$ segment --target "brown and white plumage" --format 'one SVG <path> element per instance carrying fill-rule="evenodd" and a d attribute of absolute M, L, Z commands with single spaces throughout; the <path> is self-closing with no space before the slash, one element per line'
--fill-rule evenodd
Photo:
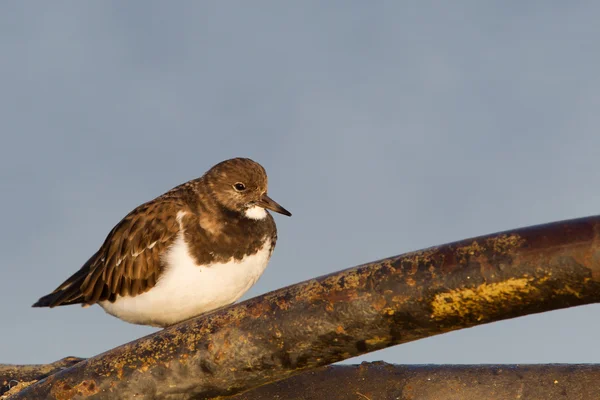
<path fill-rule="evenodd" d="M 41 298 L 33 307 L 51 307 L 74 304 L 92 305 L 98 303 L 109 313 L 132 323 L 166 326 L 233 302 L 254 284 L 266 266 L 277 240 L 276 226 L 272 217 L 264 208 L 291 215 L 266 195 L 267 177 L 263 167 L 250 159 L 236 158 L 217 164 L 201 177 L 178 186 L 161 196 L 134 209 L 113 228 L 100 248 L 79 270 L 50 294 Z"/>

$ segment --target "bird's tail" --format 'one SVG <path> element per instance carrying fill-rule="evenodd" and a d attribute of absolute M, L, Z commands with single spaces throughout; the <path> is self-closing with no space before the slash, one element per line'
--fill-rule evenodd
<path fill-rule="evenodd" d="M 84 303 L 85 301 L 82 295 L 78 291 L 62 290 L 58 290 L 54 292 L 44 296 L 40 298 L 37 302 L 32 305 L 32 307 L 48 307 L 52 308 L 58 306 L 78 304 Z"/>
<path fill-rule="evenodd" d="M 60 293 L 51 293 L 47 295 L 40 298 L 37 302 L 32 305 L 32 307 L 52 307 L 52 304 L 57 297 Z"/>
<path fill-rule="evenodd" d="M 58 306 L 85 303 L 85 300 L 79 288 L 86 276 L 90 266 L 98 255 L 98 253 L 96 253 L 74 274 L 64 282 L 56 289 L 51 293 L 40 298 L 32 307 L 50 307 L 50 308 Z"/>

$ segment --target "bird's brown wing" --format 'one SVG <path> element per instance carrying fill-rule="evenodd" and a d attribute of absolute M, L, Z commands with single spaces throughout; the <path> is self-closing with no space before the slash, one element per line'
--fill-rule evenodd
<path fill-rule="evenodd" d="M 176 212 L 186 206 L 171 199 L 150 202 L 137 207 L 118 224 L 110 232 L 101 248 L 84 264 L 82 268 L 50 294 L 41 298 L 33 307 L 55 306 L 81 303 L 90 305 L 104 300 L 115 301 L 118 296 L 133 296 L 146 292 L 155 285 L 162 270 L 161 258 L 176 238 L 180 229 Z"/>

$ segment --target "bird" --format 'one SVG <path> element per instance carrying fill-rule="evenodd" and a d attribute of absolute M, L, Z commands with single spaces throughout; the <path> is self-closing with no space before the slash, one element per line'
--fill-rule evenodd
<path fill-rule="evenodd" d="M 258 163 L 248 158 L 232 158 L 216 164 L 200 177 L 186 182 L 135 208 L 114 226 L 100 247 L 81 268 L 49 294 L 40 298 L 32 307 L 51 307 L 79 304 L 85 307 L 97 304 L 109 314 L 132 324 L 166 327 L 234 303 L 251 287 L 255 284 L 266 268 L 277 242 L 277 228 L 273 217 L 267 209 L 291 217 L 291 213 L 268 196 L 268 179 L 265 169 Z"/>

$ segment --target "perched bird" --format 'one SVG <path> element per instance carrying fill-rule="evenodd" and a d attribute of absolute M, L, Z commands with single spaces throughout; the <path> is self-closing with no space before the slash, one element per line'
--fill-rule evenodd
<path fill-rule="evenodd" d="M 261 165 L 247 158 L 235 158 L 217 164 L 199 178 L 180 185 L 160 196 L 134 209 L 113 228 L 98 251 L 74 274 L 51 293 L 39 299 L 32 307 L 51 307 L 75 304 L 86 306 L 98 303 L 108 313 L 130 323 L 164 327 L 235 302 L 259 279 L 267 265 L 276 243 L 277 232 L 274 220 L 266 208 L 291 217 L 291 213 L 267 196 L 267 174 Z"/>

